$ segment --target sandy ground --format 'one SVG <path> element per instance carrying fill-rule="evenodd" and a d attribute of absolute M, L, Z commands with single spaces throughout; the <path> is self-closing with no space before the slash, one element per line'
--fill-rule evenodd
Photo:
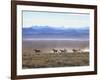
<path fill-rule="evenodd" d="M 29 68 L 38 68 L 53 67 L 62 67 L 67 66 L 65 67 L 70 66 L 85 66 L 89 65 L 89 52 L 87 51 L 84 52 L 84 49 L 87 49 L 88 50 L 89 45 L 89 41 L 80 41 L 74 40 L 76 41 L 71 40 L 73 41 L 69 40 L 35 40 L 31 41 L 23 41 L 22 57 L 22 66 L 24 69 Z M 58 50 L 62 49 L 66 49 L 68 51 L 66 52 L 59 52 L 59 51 L 56 53 L 55 54 L 52 50 L 53 48 Z M 72 52 L 73 47 L 75 49 L 80 49 L 83 51 L 81 52 L 75 52 L 77 53 Z M 34 49 L 38 49 L 42 51 L 39 52 L 35 52 Z"/>

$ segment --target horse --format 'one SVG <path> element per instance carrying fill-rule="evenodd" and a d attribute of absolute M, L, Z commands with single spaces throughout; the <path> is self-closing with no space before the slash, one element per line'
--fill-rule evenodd
<path fill-rule="evenodd" d="M 73 53 L 80 52 L 82 51 L 79 49 L 72 49 Z"/>
<path fill-rule="evenodd" d="M 63 49 L 60 49 L 60 52 L 63 53 L 67 52 L 67 50 L 65 49 L 61 50 Z"/>
<path fill-rule="evenodd" d="M 36 49 L 34 49 L 35 53 L 40 53 L 41 51 L 42 50 Z"/>
<path fill-rule="evenodd" d="M 52 49 L 54 53 L 57 53 L 59 51 L 56 49 Z"/>

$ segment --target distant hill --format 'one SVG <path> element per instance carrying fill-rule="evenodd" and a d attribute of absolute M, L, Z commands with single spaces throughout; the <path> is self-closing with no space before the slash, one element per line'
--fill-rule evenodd
<path fill-rule="evenodd" d="M 29 28 L 22 28 L 22 32 L 23 38 L 77 38 L 88 39 L 89 37 L 89 27 L 79 28 L 62 28 L 64 27 L 59 28 L 55 28 L 48 26 L 33 26 Z"/>

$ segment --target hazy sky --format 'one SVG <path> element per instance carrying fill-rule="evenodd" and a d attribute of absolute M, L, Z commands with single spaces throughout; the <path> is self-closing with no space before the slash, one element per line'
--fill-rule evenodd
<path fill-rule="evenodd" d="M 46 26 L 57 27 L 72 28 L 81 28 L 86 27 L 90 25 L 90 15 L 88 14 L 84 14 L 70 13 L 65 12 L 67 13 L 63 12 L 65 13 L 60 13 L 54 12 L 56 13 L 52 12 L 44 12 L 30 11 L 23 11 L 22 16 L 23 14 L 23 27 L 31 27 L 35 25 L 40 26 Z"/>

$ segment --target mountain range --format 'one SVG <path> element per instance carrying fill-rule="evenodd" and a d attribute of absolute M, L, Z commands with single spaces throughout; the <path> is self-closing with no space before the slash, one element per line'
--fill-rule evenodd
<path fill-rule="evenodd" d="M 79 28 L 67 28 L 61 27 L 57 28 L 49 26 L 31 26 L 33 27 L 26 28 L 22 28 L 22 34 L 23 38 L 75 38 L 88 39 L 89 37 L 89 27 Z"/>

